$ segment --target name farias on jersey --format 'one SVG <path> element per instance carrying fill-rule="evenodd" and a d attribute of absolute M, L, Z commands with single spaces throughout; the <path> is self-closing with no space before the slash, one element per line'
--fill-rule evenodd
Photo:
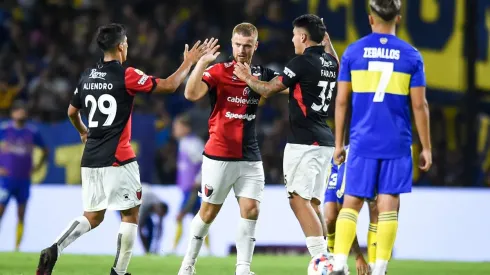
<path fill-rule="evenodd" d="M 113 84 L 111 83 L 84 83 L 83 85 L 83 89 L 86 90 L 112 90 L 113 88 Z M 100 72 L 95 69 L 92 69 L 90 74 L 88 78 L 91 79 L 96 79 L 105 80 L 105 76 L 108 74 L 105 72 Z"/>

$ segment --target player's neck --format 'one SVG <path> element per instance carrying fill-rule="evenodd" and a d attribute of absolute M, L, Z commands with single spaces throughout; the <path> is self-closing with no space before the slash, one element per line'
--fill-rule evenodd
<path fill-rule="evenodd" d="M 320 46 L 321 46 L 321 43 L 317 43 L 312 41 L 306 41 L 305 44 L 305 50 L 311 47 Z"/>
<path fill-rule="evenodd" d="M 20 121 L 13 121 L 13 124 L 14 128 L 20 129 L 24 128 L 25 123 Z"/>
<path fill-rule="evenodd" d="M 114 60 L 119 62 L 122 63 L 122 59 L 120 55 L 113 54 L 109 53 L 105 53 L 104 56 L 103 61 L 106 62 L 114 61 Z"/>
<path fill-rule="evenodd" d="M 375 24 L 373 25 L 372 26 L 372 32 L 375 33 L 383 34 L 394 35 L 396 36 L 396 25 L 382 24 Z"/>

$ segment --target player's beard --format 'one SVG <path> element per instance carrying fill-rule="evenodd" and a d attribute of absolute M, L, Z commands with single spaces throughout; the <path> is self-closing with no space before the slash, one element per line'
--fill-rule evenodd
<path fill-rule="evenodd" d="M 241 63 L 245 63 L 250 64 L 251 60 L 251 57 L 245 56 L 238 56 L 238 55 L 234 57 L 235 61 Z"/>

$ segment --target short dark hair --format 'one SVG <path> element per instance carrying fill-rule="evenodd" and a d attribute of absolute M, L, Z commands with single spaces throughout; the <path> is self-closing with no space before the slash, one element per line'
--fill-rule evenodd
<path fill-rule="evenodd" d="M 303 28 L 306 29 L 310 36 L 310 40 L 311 40 L 317 43 L 321 43 L 322 42 L 325 35 L 326 29 L 326 28 L 321 18 L 316 15 L 310 14 L 306 14 L 298 17 L 293 21 L 293 27 Z"/>
<path fill-rule="evenodd" d="M 14 111 L 22 109 L 22 110 L 27 111 L 27 106 L 25 102 L 21 100 L 17 100 L 13 102 L 11 106 L 11 111 Z"/>
<path fill-rule="evenodd" d="M 387 22 L 391 21 L 395 19 L 395 17 L 399 15 L 401 11 L 401 4 L 402 6 L 401 0 L 370 0 L 369 3 L 372 12 L 374 13 Z"/>
<path fill-rule="evenodd" d="M 124 42 L 126 34 L 126 29 L 123 24 L 112 23 L 111 24 L 100 26 L 97 31 L 96 36 L 96 41 L 98 46 L 101 50 L 105 52 L 113 49 L 120 43 Z"/>

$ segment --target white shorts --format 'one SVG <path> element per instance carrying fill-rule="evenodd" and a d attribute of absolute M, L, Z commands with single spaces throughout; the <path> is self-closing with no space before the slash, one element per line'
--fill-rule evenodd
<path fill-rule="evenodd" d="M 142 188 L 140 181 L 139 167 L 136 161 L 129 163 L 121 166 L 113 167 L 90 168 L 86 167 L 81 167 L 82 185 L 82 196 L 84 211 L 93 212 L 106 209 L 115 210 L 128 210 L 141 204 Z"/>
<path fill-rule="evenodd" d="M 210 159 L 204 156 L 202 166 L 202 200 L 212 204 L 223 204 L 229 193 L 232 187 L 236 197 L 243 197 L 261 201 L 265 183 L 262 161 L 222 161 Z"/>
<path fill-rule="evenodd" d="M 283 164 L 284 178 L 287 191 L 290 196 L 294 192 L 306 200 L 310 200 L 313 198 L 317 199 L 321 202 L 323 201 L 326 184 L 328 167 L 329 167 L 334 151 L 334 147 L 316 146 L 312 145 L 292 144 L 288 143 L 285 148 Z"/>

